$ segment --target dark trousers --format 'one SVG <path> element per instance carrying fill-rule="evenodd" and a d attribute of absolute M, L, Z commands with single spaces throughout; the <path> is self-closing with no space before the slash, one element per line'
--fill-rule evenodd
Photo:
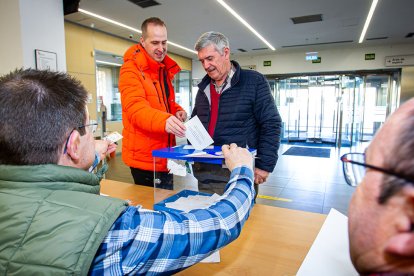
<path fill-rule="evenodd" d="M 154 172 L 131 167 L 130 166 L 131 173 L 133 177 L 135 185 L 136 184 L 150 187 L 154 187 Z M 156 172 L 156 177 L 157 177 L 156 181 L 157 183 L 156 187 L 164 189 L 173 190 L 173 175 L 166 172 Z"/>
<path fill-rule="evenodd" d="M 194 162 L 193 167 L 193 172 L 194 176 L 198 181 L 198 188 L 200 192 L 211 193 L 209 194 L 215 193 L 221 195 L 224 193 L 225 188 L 227 184 L 230 179 L 230 172 L 227 168 L 223 168 L 221 164 L 214 164 Z M 254 183 L 255 195 L 255 201 L 258 193 L 258 185 Z"/>

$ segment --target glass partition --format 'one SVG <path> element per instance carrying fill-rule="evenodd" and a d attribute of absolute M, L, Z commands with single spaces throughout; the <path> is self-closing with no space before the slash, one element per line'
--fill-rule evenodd
<path fill-rule="evenodd" d="M 119 77 L 120 69 L 123 63 L 123 57 L 115 55 L 98 51 L 95 51 L 95 55 L 97 86 L 97 109 L 98 115 L 101 111 L 101 103 L 103 102 L 107 110 L 107 121 L 118 121 L 122 120 L 122 111 L 120 98 L 120 94 L 118 88 Z"/>
<path fill-rule="evenodd" d="M 187 113 L 189 117 L 190 116 L 192 109 L 193 103 L 192 99 L 191 86 L 191 71 L 183 70 L 182 69 L 175 77 L 173 81 L 174 89 L 175 87 L 175 98 L 177 103 L 184 108 L 184 109 Z"/>
<path fill-rule="evenodd" d="M 274 98 L 282 118 L 282 141 L 293 142 L 320 143 L 327 143 L 337 147 L 346 146 L 352 146 L 357 143 L 371 141 L 375 133 L 384 122 L 387 116 L 397 108 L 399 99 L 399 86 L 400 75 L 398 71 L 383 73 L 347 74 L 302 76 L 304 75 L 286 77 L 280 76 L 274 80 L 269 80 L 270 87 L 275 87 Z"/>

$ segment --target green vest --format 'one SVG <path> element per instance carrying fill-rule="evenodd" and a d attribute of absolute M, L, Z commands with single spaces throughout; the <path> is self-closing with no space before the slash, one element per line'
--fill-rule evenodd
<path fill-rule="evenodd" d="M 99 196 L 99 179 L 95 175 L 76 168 L 55 165 L 13 166 L 0 165 L 0 275 L 87 275 L 90 267 L 98 248 L 112 225 L 127 205 L 125 201 L 108 197 Z"/>

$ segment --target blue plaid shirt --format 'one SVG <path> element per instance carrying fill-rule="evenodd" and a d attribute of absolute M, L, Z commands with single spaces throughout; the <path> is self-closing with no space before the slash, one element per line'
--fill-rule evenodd
<path fill-rule="evenodd" d="M 247 219 L 253 204 L 254 191 L 253 186 L 253 171 L 246 167 L 240 167 L 233 170 L 223 199 L 206 209 L 199 209 L 184 213 L 161 212 L 143 209 L 139 207 L 128 207 L 114 223 L 98 250 L 90 270 L 90 275 L 121 275 L 125 274 L 148 275 L 170 275 L 190 266 L 202 260 L 212 253 L 236 239 L 239 235 L 242 227 Z"/>

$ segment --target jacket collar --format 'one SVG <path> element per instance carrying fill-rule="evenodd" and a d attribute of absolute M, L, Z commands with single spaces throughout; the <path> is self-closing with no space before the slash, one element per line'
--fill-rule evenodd
<path fill-rule="evenodd" d="M 231 87 L 237 84 L 239 80 L 240 76 L 241 67 L 240 66 L 236 61 L 232 60 L 231 62 L 235 69 L 235 71 L 231 79 Z M 211 82 L 211 78 L 206 74 L 198 85 L 199 89 L 203 91 L 210 83 Z"/>
<path fill-rule="evenodd" d="M 164 60 L 160 63 L 151 58 L 141 44 L 136 44 L 128 49 L 124 56 L 124 62 L 128 61 L 133 60 L 139 69 L 143 71 L 149 71 L 153 73 L 158 73 L 160 68 L 165 68 L 171 78 L 173 78 L 175 74 L 177 74 L 181 69 L 176 62 L 167 55 L 165 56 Z"/>
<path fill-rule="evenodd" d="M 0 165 L 0 187 L 9 186 L 16 188 L 43 188 L 51 190 L 63 190 L 61 189 L 86 192 L 98 194 L 99 192 L 100 186 L 100 180 L 95 174 L 79 169 L 71 167 L 52 164 L 46 164 L 44 165 Z"/>

